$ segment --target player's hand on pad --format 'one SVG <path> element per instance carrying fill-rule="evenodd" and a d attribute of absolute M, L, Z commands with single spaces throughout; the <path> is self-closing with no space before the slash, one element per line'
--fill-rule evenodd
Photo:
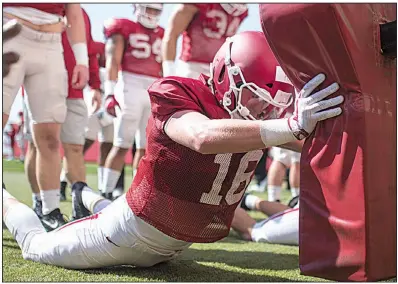
<path fill-rule="evenodd" d="M 301 140 L 309 136 L 315 128 L 318 121 L 320 121 L 337 116 L 342 113 L 342 109 L 336 106 L 340 104 L 345 100 L 342 95 L 332 98 L 327 98 L 339 90 L 339 84 L 334 83 L 323 89 L 317 92 L 313 93 L 316 88 L 322 84 L 326 78 L 324 74 L 319 74 L 306 83 L 301 91 L 297 95 L 295 102 L 295 109 L 293 115 L 288 120 L 289 127 L 295 137 L 299 140 Z"/>
<path fill-rule="evenodd" d="M 105 104 L 105 108 L 108 113 L 113 116 L 116 117 L 116 109 L 114 108 L 119 107 L 120 110 L 120 106 L 114 95 L 109 95 L 106 97 Z"/>
<path fill-rule="evenodd" d="M 87 66 L 81 65 L 76 65 L 73 70 L 72 77 L 72 81 L 71 81 L 73 89 L 83 89 L 86 85 L 88 81 L 89 77 L 89 72 Z"/>

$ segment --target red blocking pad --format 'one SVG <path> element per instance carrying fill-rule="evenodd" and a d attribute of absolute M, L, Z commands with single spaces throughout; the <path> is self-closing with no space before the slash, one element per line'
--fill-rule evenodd
<path fill-rule="evenodd" d="M 306 140 L 301 158 L 300 215 L 300 254 L 299 261 L 302 274 L 342 281 L 372 281 L 396 277 L 397 257 L 396 166 L 397 150 L 396 107 L 397 87 L 396 60 L 380 53 L 380 24 L 396 20 L 396 4 L 307 4 L 260 4 L 263 31 L 284 70 L 298 90 L 317 73 L 326 73 L 327 79 L 322 88 L 336 81 L 342 86 L 338 94 L 344 95 L 343 114 L 337 118 L 319 123 L 311 136 Z"/>

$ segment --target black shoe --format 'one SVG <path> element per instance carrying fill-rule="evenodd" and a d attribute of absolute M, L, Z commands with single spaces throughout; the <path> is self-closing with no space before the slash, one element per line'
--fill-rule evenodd
<path fill-rule="evenodd" d="M 288 206 L 291 208 L 293 208 L 298 204 L 299 200 L 299 195 L 296 195 L 298 196 L 292 198 L 288 203 Z"/>
<path fill-rule="evenodd" d="M 60 184 L 60 201 L 66 201 L 66 192 L 67 182 L 63 181 Z"/>
<path fill-rule="evenodd" d="M 72 220 L 75 220 L 83 218 L 88 216 L 91 215 L 90 211 L 86 208 L 85 207 L 82 201 L 82 191 L 87 185 L 86 183 L 82 182 L 77 182 L 72 185 Z"/>
<path fill-rule="evenodd" d="M 41 219 L 41 221 L 43 225 L 47 232 L 49 232 L 58 228 L 66 224 L 67 222 L 61 212 L 59 208 L 56 208 L 48 214 L 43 216 Z"/>
<path fill-rule="evenodd" d="M 112 192 L 110 193 L 101 193 L 101 196 L 107 199 L 112 200 L 113 200 Z"/>
<path fill-rule="evenodd" d="M 247 197 L 249 194 L 247 193 L 245 193 L 240 204 L 240 207 L 246 211 L 251 211 L 251 209 L 246 206 L 245 201 Z"/>
<path fill-rule="evenodd" d="M 34 205 L 33 210 L 40 219 L 44 218 L 43 217 L 42 208 L 42 201 L 37 199 L 36 197 L 35 200 L 36 198 L 35 203 L 35 207 Z"/>

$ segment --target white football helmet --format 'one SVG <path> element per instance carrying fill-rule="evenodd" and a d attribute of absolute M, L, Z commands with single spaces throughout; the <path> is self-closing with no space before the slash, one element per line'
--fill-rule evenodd
<path fill-rule="evenodd" d="M 162 13 L 163 4 L 134 4 L 135 8 L 135 12 L 137 17 L 137 21 L 145 27 L 148 28 L 153 29 L 157 27 L 160 19 L 161 11 Z M 153 9 L 158 11 L 158 12 L 154 14 L 147 11 L 148 8 Z"/>
<path fill-rule="evenodd" d="M 220 4 L 225 11 L 229 14 L 233 16 L 238 16 L 242 14 L 248 10 L 248 8 L 246 4 L 221 4 L 220 2 Z"/>

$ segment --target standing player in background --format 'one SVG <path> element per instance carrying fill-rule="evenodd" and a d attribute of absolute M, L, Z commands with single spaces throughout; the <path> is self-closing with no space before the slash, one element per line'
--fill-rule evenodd
<path fill-rule="evenodd" d="M 3 214 L 4 222 L 19 244 L 25 259 L 70 268 L 85 269 L 126 264 L 147 267 L 173 259 L 193 243 L 211 243 L 226 237 L 229 233 L 233 217 L 265 147 L 275 146 L 294 147 L 298 150 L 302 144 L 296 139 L 304 139 L 313 132 L 318 122 L 338 115 L 343 111 L 339 106 L 343 101 L 343 96 L 329 97 L 339 89 L 338 83 L 334 83 L 326 88 L 315 90 L 327 79 L 322 73 L 305 84 L 296 101 L 295 115 L 290 118 L 279 119 L 278 114 L 292 102 L 293 87 L 278 64 L 262 32 L 243 32 L 233 37 L 222 46 L 214 58 L 210 78 L 204 75 L 198 79 L 167 77 L 156 81 L 149 89 L 152 113 L 148 126 L 148 148 L 130 188 L 127 193 L 112 203 L 106 199 L 98 200 L 98 196 L 87 187 L 73 192 L 78 202 L 74 202 L 75 212 L 80 208 L 90 209 L 95 215 L 70 223 L 55 231 L 46 234 L 34 213 L 3 189 Z M 96 208 L 100 204 L 109 205 L 104 209 Z M 285 205 L 274 203 L 280 207 Z"/>
<path fill-rule="evenodd" d="M 64 53 L 64 62 L 68 73 L 69 83 L 68 94 L 66 102 L 67 108 L 67 113 L 65 121 L 62 125 L 61 132 L 61 139 L 65 156 L 63 162 L 64 168 L 66 171 L 66 176 L 72 185 L 72 191 L 74 187 L 87 186 L 85 182 L 86 178 L 85 163 L 83 153 L 84 137 L 85 129 L 88 119 L 87 108 L 83 96 L 83 90 L 73 88 L 73 71 L 76 65 L 76 60 L 71 47 L 67 39 L 66 31 L 62 35 L 62 42 Z M 93 41 L 91 35 L 91 30 L 90 21 L 87 14 L 83 9 L 83 14 L 85 25 L 90 71 L 89 84 L 92 89 L 91 95 L 93 104 L 99 108 L 101 102 L 99 72 L 98 61 L 97 56 L 92 45 Z M 38 171 L 34 165 L 37 158 L 37 154 L 36 143 L 31 142 L 29 145 L 29 158 L 27 161 L 28 176 L 33 194 L 34 211 L 40 216 L 41 198 L 36 189 L 37 180 L 34 179 L 36 175 L 30 171 Z M 62 225 L 60 220 L 54 222 L 42 215 L 42 222 L 45 228 L 49 231 L 54 229 Z M 29 117 L 31 117 L 30 110 L 28 106 Z M 31 133 L 35 133 L 34 128 Z M 58 201 L 61 199 L 58 195 Z"/>
<path fill-rule="evenodd" d="M 248 9 L 246 4 L 227 4 L 212 3 L 208 4 L 178 4 L 168 23 L 162 45 L 163 71 L 163 76 L 178 76 L 197 79 L 201 73 L 209 76 L 209 65 L 212 61 L 216 53 L 225 41 L 227 37 L 233 36 L 237 31 L 241 23 L 248 15 Z M 181 33 L 183 35 L 182 42 L 182 48 L 179 60 L 178 65 L 175 64 L 177 40 Z"/>
<path fill-rule="evenodd" d="M 83 151 L 85 154 L 97 139 L 98 137 L 99 147 L 97 175 L 98 179 L 98 188 L 100 192 L 103 192 L 103 170 L 107 156 L 112 148 L 114 129 L 113 123 L 114 117 L 108 114 L 104 106 L 105 101 L 103 97 L 103 103 L 100 109 L 89 116 L 88 123 L 85 134 L 85 143 Z M 101 91 L 101 95 L 104 95 L 104 84 L 106 76 L 105 61 L 106 63 L 105 52 L 105 44 L 101 42 L 96 42 L 95 45 L 100 69 Z M 124 167 L 123 169 L 116 186 L 122 193 L 124 189 Z"/>
<path fill-rule="evenodd" d="M 46 3 L 3 3 L 3 22 L 15 19 L 22 25 L 21 33 L 12 40 L 4 43 L 3 47 L 5 52 L 12 51 L 20 55 L 19 61 L 12 67 L 9 73 L 3 80 L 3 127 L 7 122 L 11 108 L 19 89 L 23 84 L 28 94 L 27 98 L 34 132 L 34 140 L 37 147 L 37 178 L 40 189 L 40 193 L 43 204 L 44 217 L 54 228 L 66 223 L 59 209 L 60 200 L 59 177 L 61 170 L 61 159 L 59 150 L 61 125 L 66 119 L 67 76 L 63 59 L 63 50 L 61 40 L 61 34 L 65 28 L 64 15 L 68 24 L 67 32 L 77 63 L 73 71 L 72 82 L 74 88 L 81 89 L 86 85 L 88 78 L 88 60 L 86 42 L 84 31 L 84 21 L 80 4 Z"/>
<path fill-rule="evenodd" d="M 133 143 L 137 131 L 136 141 L 137 151 L 134 157 L 133 171 L 137 170 L 140 159 L 144 155 L 146 146 L 146 126 L 151 112 L 149 96 L 147 89 L 154 81 L 162 76 L 161 63 L 161 45 L 164 29 L 158 25 L 162 9 L 162 4 L 135 4 L 135 11 L 137 22 L 126 19 L 111 19 L 105 22 L 104 32 L 106 39 L 106 61 L 107 79 L 105 83 L 106 109 L 111 115 L 116 116 L 114 123 L 114 138 L 113 147 L 106 160 L 103 175 L 103 195 L 110 198 L 123 168 L 126 154 Z M 122 192 L 114 192 L 113 197 L 119 196 Z M 120 108 L 120 112 L 116 112 L 116 108 Z"/>
<path fill-rule="evenodd" d="M 277 147 L 272 147 L 271 153 L 273 160 L 270 166 L 268 173 L 268 184 L 267 188 L 268 194 L 268 201 L 272 201 L 281 202 L 281 196 L 283 180 L 286 174 L 286 170 L 290 167 L 288 178 L 291 187 L 290 188 L 291 194 L 293 198 L 299 195 L 300 177 L 300 158 L 301 154 L 296 152 L 291 151 L 286 149 L 282 149 Z"/>
<path fill-rule="evenodd" d="M 8 162 L 14 160 L 14 155 L 15 137 L 16 131 L 11 123 L 7 123 L 4 128 L 3 133 L 3 148 L 4 146 L 3 154 Z"/>
<path fill-rule="evenodd" d="M 24 115 L 23 111 L 19 111 L 21 112 L 18 112 L 19 122 L 16 137 L 17 144 L 20 152 L 19 155 L 19 160 L 22 162 L 24 162 L 25 158 L 25 151 L 26 151 L 25 147 L 26 143 L 26 139 L 24 133 L 25 126 Z"/>

